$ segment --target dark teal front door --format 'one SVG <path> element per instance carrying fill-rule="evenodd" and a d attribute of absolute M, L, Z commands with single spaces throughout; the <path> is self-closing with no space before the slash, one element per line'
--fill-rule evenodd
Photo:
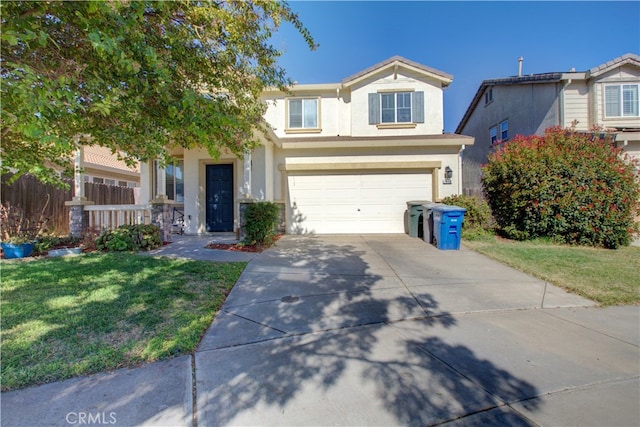
<path fill-rule="evenodd" d="M 222 164 L 218 165 L 206 165 L 206 228 L 208 232 L 226 232 L 233 231 L 234 221 L 234 199 L 233 192 L 234 188 L 233 179 L 233 164 Z"/>

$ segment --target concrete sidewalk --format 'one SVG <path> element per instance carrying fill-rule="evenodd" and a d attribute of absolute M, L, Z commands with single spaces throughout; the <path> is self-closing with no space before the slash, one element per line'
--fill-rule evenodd
<path fill-rule="evenodd" d="M 546 425 L 640 425 L 640 307 L 595 308 L 592 303 L 467 250 L 441 251 L 403 235 L 359 236 L 284 236 L 275 247 L 257 256 L 249 264 L 193 356 L 186 356 L 141 367 L 74 379 L 2 394 L 2 426 L 78 425 L 100 416 L 102 424 L 120 425 L 205 426 L 240 425 Z"/>

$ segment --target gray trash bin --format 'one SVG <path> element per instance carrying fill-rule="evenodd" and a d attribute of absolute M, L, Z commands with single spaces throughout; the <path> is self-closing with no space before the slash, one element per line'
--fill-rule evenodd
<path fill-rule="evenodd" d="M 433 243 L 434 224 L 433 219 L 433 208 L 437 206 L 441 206 L 443 203 L 431 202 L 427 202 L 422 205 L 423 209 L 423 239 L 425 242 L 430 244 Z"/>
<path fill-rule="evenodd" d="M 410 237 L 422 237 L 423 229 L 422 223 L 423 219 L 423 203 L 429 203 L 429 201 L 423 200 L 417 200 L 415 201 L 407 201 L 408 221 L 408 233 Z"/>

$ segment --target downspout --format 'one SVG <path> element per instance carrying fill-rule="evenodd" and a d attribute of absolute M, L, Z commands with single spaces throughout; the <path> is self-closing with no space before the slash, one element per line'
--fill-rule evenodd
<path fill-rule="evenodd" d="M 336 88 L 336 92 L 337 108 L 336 106 L 337 118 L 336 122 L 337 124 L 337 136 L 340 136 L 340 88 Z"/>
<path fill-rule="evenodd" d="M 458 181 L 458 194 L 462 196 L 463 175 L 463 153 L 466 147 L 463 143 L 459 152 L 458 161 L 459 178 Z"/>

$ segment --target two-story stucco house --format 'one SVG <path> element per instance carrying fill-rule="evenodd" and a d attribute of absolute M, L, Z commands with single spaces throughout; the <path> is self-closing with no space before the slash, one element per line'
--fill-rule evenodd
<path fill-rule="evenodd" d="M 251 198 L 282 203 L 285 207 L 287 233 L 401 233 L 405 231 L 404 214 L 409 200 L 436 200 L 461 192 L 460 151 L 474 142 L 472 137 L 443 133 L 443 91 L 452 81 L 452 75 L 399 57 L 393 57 L 338 83 L 295 85 L 288 94 L 277 90 L 266 91 L 262 96 L 268 107 L 265 118 L 274 130 L 269 139 L 242 160 L 226 153 L 215 161 L 203 150 L 185 150 L 174 155 L 181 160 L 174 166 L 161 171 L 152 163 L 142 165 L 142 196 L 150 200 L 165 195 L 184 209 L 186 234 L 236 231 L 238 226 L 240 201 Z"/>
<path fill-rule="evenodd" d="M 640 158 L 640 56 L 633 54 L 627 54 L 583 72 L 575 71 L 525 75 L 483 81 L 456 130 L 457 134 L 472 135 L 476 143 L 463 152 L 463 194 L 481 195 L 481 166 L 487 162 L 487 157 L 496 143 L 507 143 L 514 135 L 542 135 L 545 129 L 552 126 L 571 127 L 575 122 L 577 131 L 589 131 L 595 126 L 606 128 L 616 134 L 616 143 L 633 157 Z"/>

